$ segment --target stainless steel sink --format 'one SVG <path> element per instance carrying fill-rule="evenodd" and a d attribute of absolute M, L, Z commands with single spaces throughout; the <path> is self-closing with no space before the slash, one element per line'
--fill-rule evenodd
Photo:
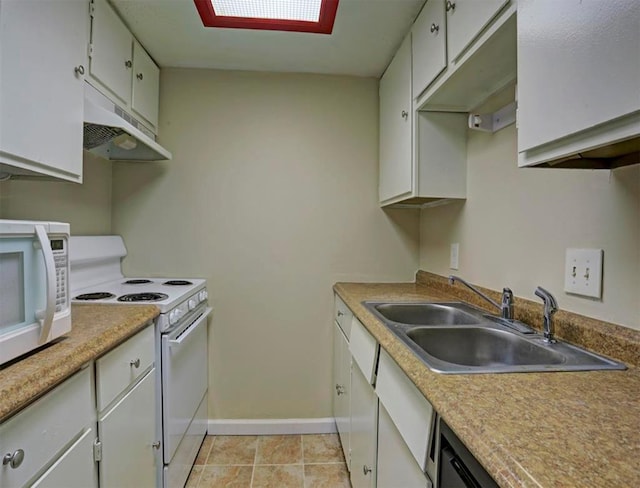
<path fill-rule="evenodd" d="M 463 303 L 396 303 L 362 302 L 371 311 L 432 370 L 445 374 L 569 371 L 616 369 L 626 369 L 625 365 L 561 341 L 551 344 L 545 342 L 542 335 L 530 330 L 508 328 L 499 320 Z"/>
<path fill-rule="evenodd" d="M 477 310 L 460 303 L 384 303 L 382 304 L 373 304 L 374 313 L 390 321 L 403 324 L 418 325 L 471 325 L 480 323 L 483 319 L 482 315 L 478 316 Z"/>

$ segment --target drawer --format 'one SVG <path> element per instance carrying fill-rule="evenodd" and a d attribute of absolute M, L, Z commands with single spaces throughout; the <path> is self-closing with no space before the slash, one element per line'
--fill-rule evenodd
<path fill-rule="evenodd" d="M 84 429 L 95 421 L 95 415 L 92 391 L 92 381 L 91 368 L 85 368 L 61 384 L 31 405 L 0 425 L 0 453 L 3 455 L 21 450 L 25 453 L 22 463 L 14 469 L 9 464 L 0 466 L 0 487 L 7 488 L 23 486 L 35 475 L 62 453 L 64 447 L 80 436 Z"/>
<path fill-rule="evenodd" d="M 351 326 L 352 322 L 353 314 L 343 301 L 338 295 L 335 295 L 334 306 L 334 318 L 342 330 L 348 341 L 350 338 Z"/>
<path fill-rule="evenodd" d="M 388 354 L 385 350 L 381 350 L 377 376 L 376 391 L 379 398 L 421 469 L 425 472 L 429 446 L 434 426 L 435 413 L 432 406 L 424 397 L 417 388 Z"/>
<path fill-rule="evenodd" d="M 373 385 L 375 382 L 375 370 L 378 358 L 379 345 L 375 339 L 365 328 L 355 316 L 352 321 L 351 332 L 351 336 L 349 344 L 349 349 L 353 358 L 354 362 L 358 366 L 369 383 Z"/>
<path fill-rule="evenodd" d="M 154 326 L 149 326 L 96 361 L 96 391 L 98 411 L 102 411 L 119 395 L 138 379 L 153 365 L 155 356 L 154 335 Z"/>

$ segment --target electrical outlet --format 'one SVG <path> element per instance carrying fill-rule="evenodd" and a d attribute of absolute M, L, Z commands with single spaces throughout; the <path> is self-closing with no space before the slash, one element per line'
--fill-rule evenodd
<path fill-rule="evenodd" d="M 564 288 L 566 292 L 583 296 L 597 298 L 601 298 L 602 294 L 602 277 L 603 249 L 581 249 L 569 248 L 566 250 L 565 269 L 565 284 Z"/>
<path fill-rule="evenodd" d="M 459 243 L 452 243 L 450 249 L 450 269 L 457 270 L 458 270 L 459 247 Z"/>

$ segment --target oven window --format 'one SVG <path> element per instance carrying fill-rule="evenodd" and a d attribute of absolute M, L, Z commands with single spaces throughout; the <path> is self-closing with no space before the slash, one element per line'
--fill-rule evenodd
<path fill-rule="evenodd" d="M 23 252 L 8 252 L 6 253 L 0 253 L 0 335 L 9 331 L 12 327 L 25 321 L 24 273 Z"/>

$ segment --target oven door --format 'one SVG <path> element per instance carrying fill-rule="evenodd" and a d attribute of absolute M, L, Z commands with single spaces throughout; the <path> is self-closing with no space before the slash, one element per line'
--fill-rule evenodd
<path fill-rule="evenodd" d="M 207 375 L 208 365 L 207 342 L 207 319 L 212 309 L 207 307 L 201 314 L 197 314 L 173 330 L 162 336 L 162 387 L 164 464 L 169 464 L 189 426 L 207 389 L 208 382 Z"/>

